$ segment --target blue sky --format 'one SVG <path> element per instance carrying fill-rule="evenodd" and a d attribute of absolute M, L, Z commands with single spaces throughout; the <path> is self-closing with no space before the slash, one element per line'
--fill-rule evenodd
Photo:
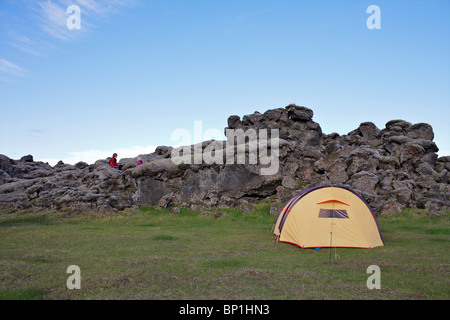
<path fill-rule="evenodd" d="M 440 156 L 450 155 L 450 0 L 375 1 L 353 0 L 344 1 L 274 0 L 37 0 L 0 0 L 0 153 L 16 159 L 28 154 L 41 161 L 75 163 L 82 160 L 90 163 L 118 151 L 119 158 L 152 152 L 155 146 L 179 144 L 171 138 L 174 131 L 181 128 L 194 132 L 194 121 L 202 121 L 202 130 L 213 129 L 223 131 L 230 115 L 244 115 L 280 107 L 293 103 L 311 108 L 324 133 L 345 134 L 358 127 L 361 122 L 373 121 L 381 130 L 389 119 L 403 119 L 412 123 L 425 122 L 433 126 Z M 81 29 L 69 30 L 66 25 L 66 8 L 77 4 L 81 10 Z M 365 11 L 373 3 L 381 9 L 381 29 L 369 30 L 365 24 L 370 15 Z"/>

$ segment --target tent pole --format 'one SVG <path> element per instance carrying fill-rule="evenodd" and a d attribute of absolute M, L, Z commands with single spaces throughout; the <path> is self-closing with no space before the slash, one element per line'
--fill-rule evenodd
<path fill-rule="evenodd" d="M 330 239 L 330 250 L 329 259 L 329 263 L 331 263 L 332 246 L 332 226 L 331 224 Z"/>
<path fill-rule="evenodd" d="M 331 258 L 332 244 L 332 232 L 330 232 L 330 248 L 329 259 L 329 263 L 331 263 Z"/>
<path fill-rule="evenodd" d="M 330 237 L 330 250 L 329 259 L 329 263 L 331 263 L 332 247 L 332 243 L 333 227 L 334 210 L 334 204 L 333 202 L 332 209 L 333 210 L 332 213 L 331 220 Z"/>

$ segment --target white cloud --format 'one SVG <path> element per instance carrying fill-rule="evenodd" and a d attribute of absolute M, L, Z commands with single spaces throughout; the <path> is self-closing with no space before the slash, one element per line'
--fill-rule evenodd
<path fill-rule="evenodd" d="M 41 56 L 38 49 L 37 50 L 38 44 L 29 37 L 31 36 L 24 36 L 20 34 L 19 34 L 15 31 L 11 31 L 9 34 L 12 40 L 10 43 L 12 47 L 13 47 L 20 50 L 32 55 L 37 56 Z"/>
<path fill-rule="evenodd" d="M 42 56 L 45 51 L 49 49 L 56 49 L 61 42 L 71 41 L 102 23 L 106 19 L 112 16 L 119 14 L 121 9 L 134 6 L 141 0 L 49 0 L 25 1 L 17 2 L 22 10 L 21 15 L 10 15 L 3 25 L 5 28 L 3 31 L 9 38 L 6 43 L 14 48 L 35 56 Z M 67 12 L 67 8 L 72 5 L 76 5 L 80 7 L 81 13 L 81 29 L 70 30 L 67 26 L 67 19 L 72 15 Z"/>
<path fill-rule="evenodd" d="M 66 164 L 75 164 L 81 161 L 91 164 L 96 163 L 94 162 L 101 159 L 105 159 L 112 156 L 113 153 L 117 153 L 119 161 L 123 158 L 132 158 L 136 157 L 141 154 L 148 154 L 154 152 L 157 146 L 133 146 L 125 148 L 120 148 L 113 150 L 97 150 L 93 149 L 89 150 L 71 152 L 66 156 L 60 159 L 50 158 L 36 159 L 36 161 L 48 162 L 52 166 L 56 164 L 61 160 Z"/>
<path fill-rule="evenodd" d="M 0 74 L 2 74 L 12 76 L 24 76 L 25 74 L 25 70 L 19 66 L 9 61 L 4 59 L 0 59 Z"/>
<path fill-rule="evenodd" d="M 88 29 L 101 22 L 101 20 L 118 13 L 121 8 L 131 6 L 135 4 L 136 0 L 56 0 L 52 1 L 48 0 L 38 2 L 39 9 L 37 11 L 37 17 L 40 22 L 41 28 L 46 34 L 61 40 L 68 40 L 76 37 L 79 33 Z M 80 10 L 81 29 L 76 31 L 68 29 L 66 23 L 69 16 L 67 9 L 70 5 L 75 5 L 79 6 Z"/>
<path fill-rule="evenodd" d="M 123 7 L 131 6 L 135 5 L 136 1 L 134 0 L 77 0 L 77 4 L 87 15 L 92 16 L 105 17 L 114 14 L 116 14 L 119 9 Z"/>
<path fill-rule="evenodd" d="M 65 9 L 58 4 L 51 1 L 46 1 L 44 2 L 39 2 L 38 4 L 40 7 L 39 16 L 38 16 L 41 23 L 42 30 L 47 34 L 53 37 L 60 39 L 66 39 L 71 37 L 74 33 L 69 30 L 66 26 L 66 22 L 67 18 Z"/>

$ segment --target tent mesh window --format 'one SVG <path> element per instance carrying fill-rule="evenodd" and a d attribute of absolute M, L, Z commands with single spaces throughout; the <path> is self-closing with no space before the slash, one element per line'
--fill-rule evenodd
<path fill-rule="evenodd" d="M 340 209 L 342 210 L 332 209 L 320 209 L 319 214 L 319 218 L 342 218 L 347 219 L 349 218 L 346 210 Z"/>

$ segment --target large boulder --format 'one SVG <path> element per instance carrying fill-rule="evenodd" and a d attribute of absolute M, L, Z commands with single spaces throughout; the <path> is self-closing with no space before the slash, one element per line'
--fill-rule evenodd
<path fill-rule="evenodd" d="M 193 145 L 180 147 L 160 146 L 152 153 L 138 155 L 145 163 L 136 167 L 137 157 L 119 160 L 124 165 L 122 171 L 110 167 L 107 159 L 101 159 L 90 165 L 81 161 L 73 165 L 60 162 L 54 166 L 35 160 L 31 154 L 15 160 L 0 154 L 0 207 L 22 208 L 40 208 L 77 211 L 92 210 L 112 212 L 133 206 L 148 205 L 160 208 L 164 207 L 183 206 L 198 210 L 238 206 L 247 210 L 260 201 L 273 202 L 272 208 L 281 208 L 290 197 L 308 187 L 329 184 L 346 186 L 358 192 L 377 213 L 400 210 L 405 207 L 425 208 L 434 213 L 450 208 L 450 156 L 438 156 L 432 127 L 425 123 L 413 124 L 404 120 L 390 120 L 381 131 L 370 121 L 361 123 L 358 128 L 342 135 L 336 133 L 324 134 L 319 124 L 313 121 L 313 110 L 292 104 L 284 108 L 278 108 L 241 116 L 235 115 L 228 117 L 226 132 L 235 133 L 226 141 L 204 141 Z M 255 141 L 249 138 L 238 140 L 237 133 L 248 133 L 253 130 Z M 262 172 L 273 165 L 274 170 L 267 174 Z M 237 154 L 244 151 L 243 159 Z M 260 146 L 268 146 L 261 151 Z"/>

